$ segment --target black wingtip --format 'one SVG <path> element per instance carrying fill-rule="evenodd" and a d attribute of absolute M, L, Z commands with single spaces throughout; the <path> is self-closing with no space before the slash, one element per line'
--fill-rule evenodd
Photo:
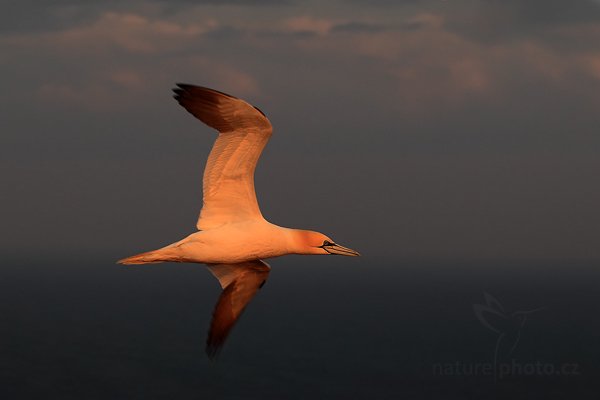
<path fill-rule="evenodd" d="M 216 362 L 218 359 L 222 346 L 213 344 L 207 343 L 205 350 L 206 353 L 208 357 L 211 361 Z"/>
<path fill-rule="evenodd" d="M 229 94 L 218 90 L 209 88 L 207 87 L 190 84 L 182 83 L 175 83 L 175 85 L 179 88 L 173 89 L 173 91 L 180 90 L 183 92 L 187 92 L 193 90 L 197 90 L 219 94 L 227 97 L 235 99 L 240 99 L 237 97 Z"/>
<path fill-rule="evenodd" d="M 195 87 L 194 85 L 180 83 L 176 83 L 177 87 L 172 89 L 172 90 L 175 94 L 173 97 L 178 101 L 188 93 L 191 89 Z"/>

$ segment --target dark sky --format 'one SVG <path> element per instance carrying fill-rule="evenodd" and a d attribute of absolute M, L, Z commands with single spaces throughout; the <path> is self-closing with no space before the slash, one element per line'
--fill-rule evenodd
<path fill-rule="evenodd" d="M 231 1 L 61 1 L 45 5 L 32 1 L 4 2 L 0 16 L 1 142 L 2 252 L 20 256 L 70 255 L 75 258 L 94 254 L 117 258 L 172 242 L 193 231 L 201 200 L 201 173 L 215 134 L 179 107 L 169 92 L 175 81 L 204 85 L 239 96 L 262 108 L 276 129 L 257 169 L 256 187 L 264 216 L 276 224 L 319 230 L 370 257 L 390 259 L 563 259 L 600 260 L 600 191 L 598 184 L 600 137 L 600 2 L 544 0 L 352 1 L 323 2 Z"/>

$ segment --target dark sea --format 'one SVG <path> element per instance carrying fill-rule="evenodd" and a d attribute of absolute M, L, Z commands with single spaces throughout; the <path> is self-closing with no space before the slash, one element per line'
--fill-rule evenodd
<path fill-rule="evenodd" d="M 213 307 L 221 290 L 217 282 L 202 265 L 166 264 L 129 267 L 113 264 L 118 256 L 3 261 L 0 277 L 0 399 L 462 399 L 598 399 L 600 395 L 600 265 L 596 262 L 418 262 L 336 257 L 289 257 L 270 261 L 273 268 L 267 283 L 245 311 L 217 361 L 209 361 L 203 349 Z"/>

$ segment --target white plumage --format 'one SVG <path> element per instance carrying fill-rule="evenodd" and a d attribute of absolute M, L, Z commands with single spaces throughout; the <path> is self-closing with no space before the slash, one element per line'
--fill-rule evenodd
<path fill-rule="evenodd" d="M 178 84 L 174 91 L 176 100 L 191 114 L 219 132 L 205 167 L 203 179 L 203 206 L 197 222 L 198 231 L 179 241 L 160 249 L 140 254 L 120 260 L 120 264 L 143 264 L 165 262 L 185 262 L 204 263 L 221 284 L 223 291 L 215 308 L 207 342 L 207 353 L 212 358 L 217 354 L 242 311 L 268 277 L 270 266 L 261 260 L 289 254 L 338 254 L 357 257 L 358 252 L 339 245 L 326 236 L 318 232 L 286 228 L 271 224 L 263 218 L 256 198 L 254 186 L 254 173 L 260 154 L 271 136 L 272 126 L 264 114 L 258 109 L 242 100 L 215 90 L 186 84 Z"/>

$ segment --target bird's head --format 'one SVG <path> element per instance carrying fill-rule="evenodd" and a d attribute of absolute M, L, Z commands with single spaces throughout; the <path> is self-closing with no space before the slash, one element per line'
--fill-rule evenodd
<path fill-rule="evenodd" d="M 298 254 L 334 254 L 348 256 L 359 256 L 360 254 L 356 251 L 340 245 L 336 243 L 329 237 L 319 232 L 303 230 L 295 230 L 293 236 L 294 246 Z"/>

